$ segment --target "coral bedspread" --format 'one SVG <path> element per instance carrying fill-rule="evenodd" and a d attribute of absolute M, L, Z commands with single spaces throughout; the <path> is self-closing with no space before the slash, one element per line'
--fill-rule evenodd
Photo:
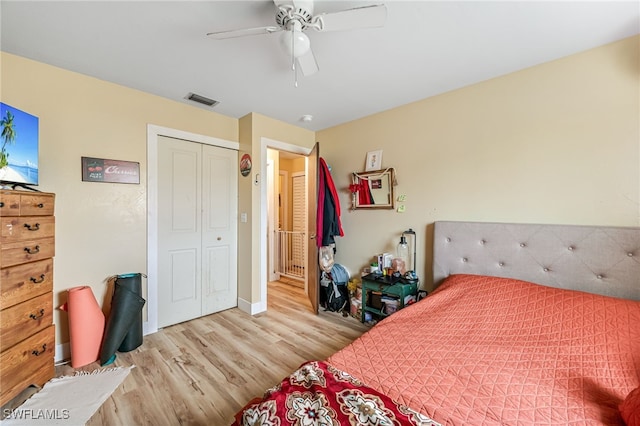
<path fill-rule="evenodd" d="M 448 278 L 432 295 L 384 320 L 351 344 L 328 359 L 329 364 L 354 376 L 372 388 L 442 424 L 618 424 L 622 422 L 618 408 L 625 396 L 640 384 L 640 302 L 552 288 L 510 279 L 471 275 L 455 275 Z"/>

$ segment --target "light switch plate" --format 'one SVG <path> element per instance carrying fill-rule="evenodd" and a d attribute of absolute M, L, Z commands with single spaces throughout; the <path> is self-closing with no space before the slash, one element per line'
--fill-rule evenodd
<path fill-rule="evenodd" d="M 402 195 L 399 195 L 397 199 L 399 202 L 403 202 L 406 201 L 406 195 L 404 194 L 400 194 Z"/>
<path fill-rule="evenodd" d="M 397 207 L 397 212 L 401 213 L 405 212 L 406 208 L 404 204 L 402 204 Z"/>

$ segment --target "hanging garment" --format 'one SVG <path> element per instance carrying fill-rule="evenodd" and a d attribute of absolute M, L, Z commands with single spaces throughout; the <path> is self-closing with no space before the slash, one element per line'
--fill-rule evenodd
<path fill-rule="evenodd" d="M 341 225 L 340 216 L 341 212 L 338 195 L 327 165 L 323 158 L 319 158 L 319 173 L 318 192 L 316 240 L 318 247 L 327 246 L 335 243 L 334 236 L 344 236 L 344 232 Z"/>
<path fill-rule="evenodd" d="M 371 193 L 371 189 L 369 185 L 369 179 L 360 179 L 360 183 L 358 185 L 358 189 L 359 205 L 371 205 L 375 204 L 373 197 Z"/>

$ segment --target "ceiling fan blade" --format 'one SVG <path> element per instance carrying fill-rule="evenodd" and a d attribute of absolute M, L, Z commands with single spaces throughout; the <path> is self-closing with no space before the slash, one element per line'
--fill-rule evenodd
<path fill-rule="evenodd" d="M 313 20 L 319 24 L 318 31 L 339 31 L 366 28 L 382 27 L 385 23 L 387 14 L 387 10 L 385 4 L 367 6 L 331 13 L 316 15 Z"/>
<path fill-rule="evenodd" d="M 299 67 L 302 72 L 304 76 L 309 76 L 319 71 L 319 68 L 315 58 L 311 49 L 309 51 L 296 59 Z"/>
<path fill-rule="evenodd" d="M 282 28 L 275 26 L 268 26 L 264 27 L 250 28 L 244 29 L 232 30 L 216 32 L 211 32 L 206 34 L 209 38 L 216 39 L 224 39 L 241 37 L 268 34 L 276 32 L 282 31 Z"/>

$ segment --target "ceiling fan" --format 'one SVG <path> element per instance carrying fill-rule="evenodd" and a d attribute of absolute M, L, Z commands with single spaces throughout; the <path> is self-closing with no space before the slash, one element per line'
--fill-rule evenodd
<path fill-rule="evenodd" d="M 309 29 L 313 29 L 319 32 L 332 31 L 342 31 L 356 29 L 382 27 L 386 20 L 386 6 L 382 4 L 365 6 L 329 13 L 313 15 L 314 4 L 313 0 L 273 0 L 277 9 L 275 19 L 277 26 L 268 26 L 206 33 L 208 37 L 219 40 L 224 39 L 282 32 L 280 39 L 280 45 L 291 58 L 291 62 L 297 86 L 296 62 L 304 75 L 308 76 L 316 73 L 319 69 L 311 47 L 310 40 L 304 32 Z"/>

